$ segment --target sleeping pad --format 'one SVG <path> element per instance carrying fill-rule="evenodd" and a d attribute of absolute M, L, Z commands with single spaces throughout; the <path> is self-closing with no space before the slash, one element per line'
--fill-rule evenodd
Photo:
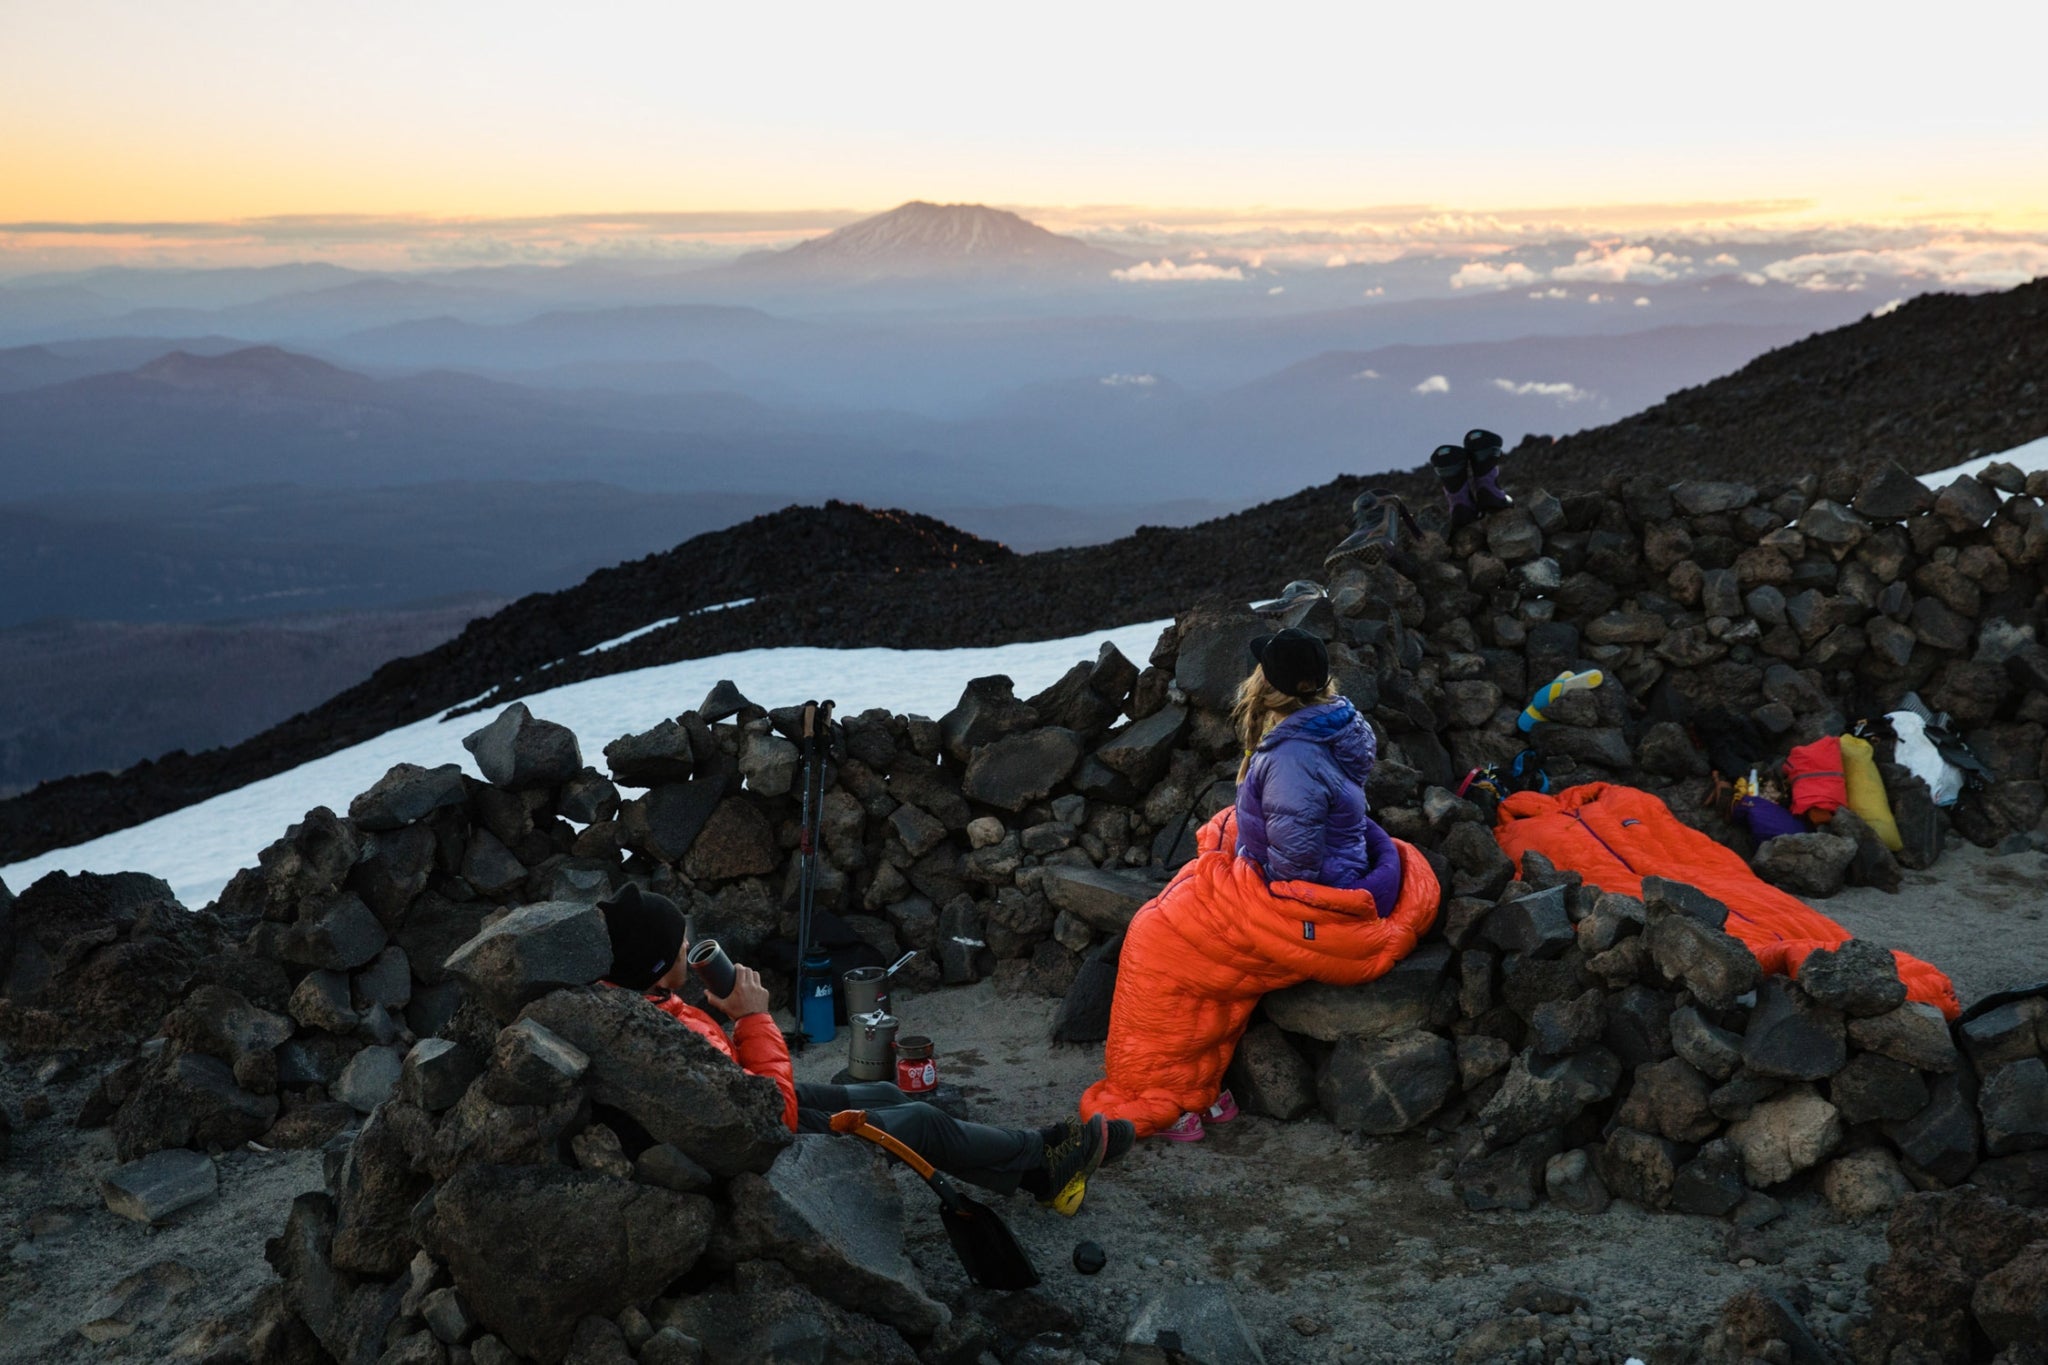
<path fill-rule="evenodd" d="M 1727 932 L 1748 946 L 1764 970 L 1796 978 L 1799 966 L 1814 948 L 1835 948 L 1852 936 L 1845 928 L 1793 896 L 1761 880 L 1738 854 L 1681 822 L 1655 794 L 1617 784 L 1590 783 L 1554 793 L 1522 792 L 1508 796 L 1499 807 L 1495 839 L 1518 867 L 1525 851 L 1539 851 L 1559 869 L 1578 872 L 1586 883 L 1610 892 L 1640 896 L 1643 877 L 1653 875 L 1696 887 L 1728 906 Z M 1909 999 L 1936 1006 L 1952 1021 L 1961 1011 L 1951 980 L 1931 964 L 1893 950 Z"/>
<path fill-rule="evenodd" d="M 1081 1114 L 1130 1119 L 1142 1138 L 1170 1126 L 1185 1112 L 1205 1109 L 1217 1099 L 1226 1069 L 1255 1004 L 1264 994 L 1307 980 L 1347 986 L 1379 978 L 1410 953 L 1435 920 L 1440 900 L 1437 877 L 1417 848 L 1396 839 L 1402 870 L 1400 896 L 1384 913 L 1369 891 L 1337 889 L 1303 881 L 1266 881 L 1257 862 L 1236 855 L 1235 808 L 1225 808 L 1199 830 L 1197 855 L 1132 920 L 1123 943 L 1105 1050 L 1106 1075 L 1083 1094 Z"/>

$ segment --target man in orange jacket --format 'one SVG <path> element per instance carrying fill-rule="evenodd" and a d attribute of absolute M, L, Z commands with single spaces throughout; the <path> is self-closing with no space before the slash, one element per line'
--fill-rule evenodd
<path fill-rule="evenodd" d="M 1129 1149 L 1135 1133 L 1128 1121 L 1074 1117 L 1041 1129 L 1014 1129 L 961 1121 L 885 1082 L 836 1085 L 796 1082 L 786 1040 L 768 1013 L 769 995 L 756 970 L 735 963 L 735 984 L 728 995 L 706 1000 L 734 1022 L 730 1036 L 710 1014 L 689 1005 L 676 994 L 688 977 L 686 919 L 673 901 L 630 884 L 600 905 L 614 950 L 608 984 L 641 992 L 650 1003 L 711 1043 L 748 1073 L 773 1080 L 783 1097 L 783 1122 L 794 1131 L 829 1133 L 831 1114 L 846 1109 L 867 1109 L 870 1123 L 904 1142 L 940 1169 L 1000 1194 L 1023 1188 L 1045 1202 Z"/>

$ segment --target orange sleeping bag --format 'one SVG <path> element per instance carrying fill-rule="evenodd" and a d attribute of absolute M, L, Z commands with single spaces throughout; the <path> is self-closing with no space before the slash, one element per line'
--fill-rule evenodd
<path fill-rule="evenodd" d="M 1258 863 L 1236 856 L 1235 810 L 1225 807 L 1199 831 L 1197 857 L 1133 917 L 1122 948 L 1105 1052 L 1106 1075 L 1083 1094 L 1081 1113 L 1132 1120 L 1142 1138 L 1171 1125 L 1186 1112 L 1203 1110 L 1217 1100 L 1223 1077 L 1253 1008 L 1264 994 L 1307 980 L 1348 986 L 1376 979 L 1405 957 L 1434 922 L 1440 899 L 1437 877 L 1417 849 L 1396 839 L 1402 866 L 1402 889 L 1390 916 L 1381 917 L 1371 893 L 1296 881 L 1266 882 Z"/>
<path fill-rule="evenodd" d="M 1523 852 L 1538 851 L 1559 868 L 1578 872 L 1587 884 L 1620 894 L 1640 895 L 1643 877 L 1655 875 L 1696 887 L 1728 906 L 1727 932 L 1747 945 L 1765 971 L 1796 977 L 1799 966 L 1814 948 L 1834 948 L 1853 936 L 1838 923 L 1758 877 L 1738 854 L 1682 823 L 1655 794 L 1615 784 L 1592 783 L 1554 793 L 1518 792 L 1501 802 L 1495 840 L 1518 866 Z M 1951 1021 L 1960 1014 L 1960 1003 L 1950 979 L 1931 964 L 1893 950 L 1909 999 L 1937 1006 Z"/>

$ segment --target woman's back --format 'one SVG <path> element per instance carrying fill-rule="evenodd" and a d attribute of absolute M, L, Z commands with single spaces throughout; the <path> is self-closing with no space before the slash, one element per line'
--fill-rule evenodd
<path fill-rule="evenodd" d="M 1240 782 L 1236 801 L 1239 854 L 1262 864 L 1269 880 L 1304 880 L 1335 887 L 1362 887 L 1382 852 L 1371 845 L 1385 837 L 1369 819 L 1363 786 L 1376 760 L 1376 741 L 1370 726 L 1346 698 L 1306 707 L 1285 716 L 1258 742 Z"/>

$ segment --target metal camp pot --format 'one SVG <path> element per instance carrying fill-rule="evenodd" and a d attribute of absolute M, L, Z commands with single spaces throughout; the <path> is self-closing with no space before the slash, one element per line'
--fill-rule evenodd
<path fill-rule="evenodd" d="M 895 1072 L 894 1044 L 900 1022 L 895 1017 L 879 1010 L 851 1017 L 851 1039 L 848 1071 L 853 1080 L 861 1082 L 886 1081 L 892 1078 Z"/>
<path fill-rule="evenodd" d="M 848 971 L 842 978 L 842 986 L 848 1020 L 859 1016 L 888 1010 L 887 972 L 882 967 L 864 966 Z"/>

